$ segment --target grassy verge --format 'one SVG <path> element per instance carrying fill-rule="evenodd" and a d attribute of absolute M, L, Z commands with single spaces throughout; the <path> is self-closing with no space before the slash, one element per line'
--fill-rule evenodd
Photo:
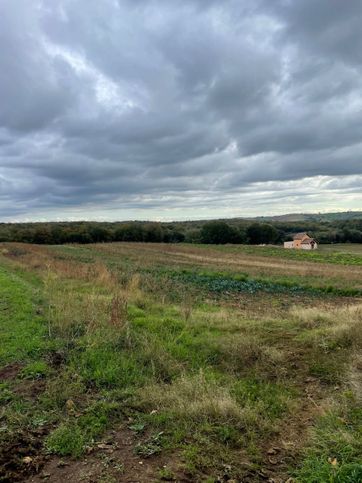
<path fill-rule="evenodd" d="M 1 341 L 0 350 L 0 367 L 12 362 L 19 362 L 24 363 L 42 357 L 48 346 L 48 342 L 46 338 L 47 329 L 44 318 L 41 314 L 41 307 L 42 303 L 39 290 L 34 289 L 31 284 L 15 273 L 0 266 L 0 337 Z"/>

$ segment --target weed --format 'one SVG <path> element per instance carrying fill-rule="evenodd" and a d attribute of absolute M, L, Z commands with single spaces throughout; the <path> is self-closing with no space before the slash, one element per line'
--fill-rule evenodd
<path fill-rule="evenodd" d="M 159 469 L 158 474 L 159 478 L 164 481 L 174 481 L 176 478 L 174 473 L 171 469 L 166 466 L 163 466 L 165 467 Z"/>
<path fill-rule="evenodd" d="M 129 428 L 130 429 L 135 432 L 138 433 L 143 433 L 145 429 L 145 424 L 141 423 L 137 423 L 130 425 Z"/>
<path fill-rule="evenodd" d="M 126 327 L 128 315 L 128 305 L 127 298 L 120 292 L 116 292 L 113 296 L 111 303 L 110 318 L 110 322 L 109 320 L 111 326 L 120 328 L 124 329 Z"/>
<path fill-rule="evenodd" d="M 141 456 L 146 457 L 144 458 L 160 453 L 162 449 L 162 438 L 163 432 L 158 432 L 160 433 L 155 434 L 150 437 L 145 441 L 142 443 L 138 443 L 135 448 L 136 453 Z"/>

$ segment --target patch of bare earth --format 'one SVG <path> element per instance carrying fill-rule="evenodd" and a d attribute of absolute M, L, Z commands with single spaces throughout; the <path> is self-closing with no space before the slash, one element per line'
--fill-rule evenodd
<path fill-rule="evenodd" d="M 189 478 L 182 472 L 176 455 L 165 451 L 160 454 L 145 458 L 137 455 L 134 449 L 138 442 L 136 435 L 126 428 L 122 426 L 116 430 L 110 431 L 106 438 L 89 450 L 88 454 L 80 460 L 75 460 L 70 458 L 50 457 L 46 462 L 39 473 L 31 476 L 25 482 L 38 483 L 46 481 L 51 483 L 76 482 L 94 483 L 103 482 L 113 482 L 144 483 L 160 481 L 160 470 L 167 468 L 170 475 L 170 481 L 190 483 L 195 480 Z"/>
<path fill-rule="evenodd" d="M 23 366 L 19 363 L 12 363 L 0 369 L 0 381 L 8 381 L 16 379 L 16 378 L 20 372 Z"/>
<path fill-rule="evenodd" d="M 301 389 L 303 394 L 302 394 L 297 408 L 282 424 L 279 428 L 277 434 L 263 447 L 263 458 L 262 469 L 259 475 L 261 481 L 267 481 L 270 483 L 284 483 L 293 481 L 288 473 L 289 469 L 297 466 L 300 460 L 302 450 L 306 445 L 310 436 L 310 430 L 313 426 L 317 418 L 326 412 L 326 403 L 323 392 L 318 380 L 307 376 Z"/>
<path fill-rule="evenodd" d="M 23 481 L 30 475 L 39 472 L 45 462 L 45 457 L 42 451 L 43 441 L 49 431 L 49 427 L 43 427 L 17 431 L 2 438 L 0 445 L 0 482 L 3 483 Z M 16 380 L 23 366 L 19 363 L 13 363 L 6 366 L 0 370 L 0 381 L 16 381 L 12 391 L 24 400 L 30 400 L 36 404 L 37 397 L 45 390 L 45 380 Z"/>
<path fill-rule="evenodd" d="M 40 428 L 32 431 L 23 431 L 13 434 L 1 442 L 0 451 L 0 482 L 7 483 L 25 481 L 28 476 L 39 472 L 45 462 L 45 457 L 42 452 L 43 441 L 44 437 L 48 430 L 45 428 Z"/>

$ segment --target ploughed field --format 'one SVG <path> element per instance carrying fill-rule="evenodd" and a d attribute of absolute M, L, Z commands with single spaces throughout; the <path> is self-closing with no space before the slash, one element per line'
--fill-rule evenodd
<path fill-rule="evenodd" d="M 287 251 L 277 247 L 176 245 L 131 243 L 55 246 L 42 246 L 0 243 L 0 482 L 124 482 L 176 481 L 181 482 L 362 482 L 362 251 L 359 245 L 322 246 L 317 252 Z"/>

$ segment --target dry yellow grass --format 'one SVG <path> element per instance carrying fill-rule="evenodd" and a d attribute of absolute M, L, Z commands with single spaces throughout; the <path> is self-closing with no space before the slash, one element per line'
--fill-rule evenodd
<path fill-rule="evenodd" d="M 230 394 L 229 390 L 219 385 L 213 380 L 207 380 L 202 371 L 194 376 L 187 375 L 182 376 L 171 384 L 163 385 L 153 385 L 143 388 L 140 392 L 143 402 L 157 411 L 161 410 L 171 412 L 175 417 L 184 418 L 188 420 L 201 421 L 213 420 L 220 421 L 233 421 L 237 424 L 250 422 L 250 417 L 254 418 L 254 412 L 247 408 L 241 408 Z"/>
<path fill-rule="evenodd" d="M 292 318 L 302 325 L 311 328 L 323 328 L 322 334 L 330 341 L 337 343 L 338 345 L 351 347 L 362 348 L 362 304 L 357 304 L 338 308 L 332 308 L 328 310 L 313 308 L 308 309 L 295 307 L 290 312 Z"/>
<path fill-rule="evenodd" d="M 362 404 L 362 351 L 357 352 L 352 359 L 348 376 L 350 382 L 351 388 L 355 395 L 359 403 Z"/>

